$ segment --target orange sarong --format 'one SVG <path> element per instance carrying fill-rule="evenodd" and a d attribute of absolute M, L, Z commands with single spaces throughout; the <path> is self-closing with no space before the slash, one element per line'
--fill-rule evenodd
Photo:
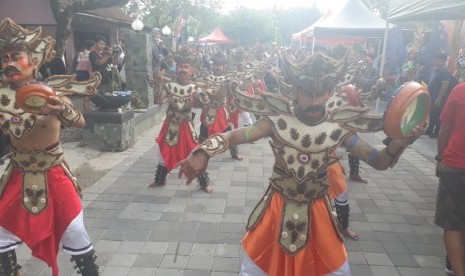
<path fill-rule="evenodd" d="M 347 257 L 343 242 L 338 236 L 330 217 L 324 198 L 317 199 L 309 206 L 311 214 L 310 230 L 311 236 L 307 246 L 294 255 L 287 253 L 281 246 L 278 241 L 280 233 L 283 208 L 286 200 L 280 193 L 274 193 L 267 209 L 261 220 L 255 228 L 247 232 L 242 242 L 244 249 L 250 258 L 259 267 L 270 276 L 302 276 L 306 275 L 319 276 L 325 275 L 340 268 L 346 262 Z M 330 183 L 330 194 L 334 196 L 343 191 L 346 187 L 344 175 L 339 163 L 332 164 L 328 171 L 328 183 Z"/>

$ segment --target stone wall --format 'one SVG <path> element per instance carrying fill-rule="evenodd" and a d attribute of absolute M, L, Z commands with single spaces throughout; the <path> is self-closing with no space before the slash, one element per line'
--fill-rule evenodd
<path fill-rule="evenodd" d="M 84 130 L 83 141 L 87 145 L 98 150 L 110 152 L 119 151 L 123 151 L 132 146 L 135 142 L 135 137 L 134 112 L 131 110 L 126 110 L 121 113 L 111 112 L 101 112 L 97 111 L 83 113 L 86 120 L 86 129 Z"/>
<path fill-rule="evenodd" d="M 132 32 L 127 34 L 125 38 L 126 43 L 125 54 L 125 65 L 127 84 L 127 90 L 136 92 L 140 94 L 144 103 L 148 107 L 154 105 L 153 96 L 153 88 L 149 86 L 148 79 L 152 77 L 152 40 L 150 35 Z"/>

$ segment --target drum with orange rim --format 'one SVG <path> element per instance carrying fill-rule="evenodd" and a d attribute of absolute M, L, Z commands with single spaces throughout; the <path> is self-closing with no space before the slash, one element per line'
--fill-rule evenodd
<path fill-rule="evenodd" d="M 31 82 L 33 83 L 28 83 L 21 86 L 16 89 L 16 93 L 15 98 L 16 103 L 20 108 L 29 113 L 38 114 L 43 114 L 42 108 L 48 103 L 48 98 L 51 96 L 55 96 L 56 94 L 51 87 L 41 82 Z"/>
<path fill-rule="evenodd" d="M 426 85 L 415 82 L 408 82 L 398 88 L 394 95 L 395 95 L 388 105 L 384 114 L 384 131 L 388 137 L 397 138 L 405 138 L 411 136 L 413 130 L 416 126 L 425 124 L 429 117 L 429 113 L 431 108 L 431 100 Z"/>

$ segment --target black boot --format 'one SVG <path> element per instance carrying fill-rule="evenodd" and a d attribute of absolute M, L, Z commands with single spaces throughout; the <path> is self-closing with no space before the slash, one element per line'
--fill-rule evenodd
<path fill-rule="evenodd" d="M 208 137 L 208 129 L 206 125 L 202 122 L 200 126 L 199 140 L 199 144 L 202 144 Z"/>
<path fill-rule="evenodd" d="M 155 178 L 153 183 L 148 186 L 151 187 L 158 186 L 162 186 L 166 185 L 166 179 L 168 172 L 167 167 L 161 164 L 158 164 L 156 173 Z"/>
<path fill-rule="evenodd" d="M 350 179 L 357 182 L 365 183 L 365 184 L 369 182 L 360 176 L 360 160 L 357 158 L 349 154 L 348 156 L 349 160 L 350 174 L 349 179 Z"/>
<path fill-rule="evenodd" d="M 16 276 L 21 266 L 17 264 L 17 259 L 15 250 L 14 249 L 9 251 L 1 253 L 0 254 L 0 275 L 3 276 Z"/>
<path fill-rule="evenodd" d="M 341 233 L 345 236 L 350 238 L 354 240 L 358 240 L 358 234 L 353 231 L 349 229 L 349 217 L 350 209 L 348 204 L 344 205 L 338 205 L 336 201 L 335 206 L 336 211 L 337 215 L 337 218 Z"/>
<path fill-rule="evenodd" d="M 349 225 L 349 217 L 350 209 L 348 204 L 346 205 L 340 205 L 336 203 L 335 202 L 335 207 L 337 215 L 338 222 L 342 230 L 343 229 L 347 229 Z"/>
<path fill-rule="evenodd" d="M 71 261 L 74 261 L 76 264 L 74 268 L 80 270 L 77 272 L 81 274 L 84 276 L 98 276 L 100 275 L 99 268 L 95 261 L 96 261 L 97 257 L 94 250 L 92 250 L 88 252 L 83 254 L 78 255 L 74 255 L 71 257 Z"/>
<path fill-rule="evenodd" d="M 239 157 L 238 153 L 238 149 L 237 145 L 234 145 L 229 147 L 230 151 L 231 157 L 239 161 L 243 160 L 241 159 L 243 158 Z"/>
<path fill-rule="evenodd" d="M 205 191 L 207 193 L 211 193 L 213 190 L 210 185 L 210 179 L 207 172 L 203 172 L 205 173 L 200 174 L 197 179 L 199 185 L 201 189 Z"/>

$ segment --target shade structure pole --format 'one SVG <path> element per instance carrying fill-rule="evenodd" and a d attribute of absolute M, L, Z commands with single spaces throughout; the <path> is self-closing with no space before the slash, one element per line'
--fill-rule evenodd
<path fill-rule="evenodd" d="M 315 36 L 313 36 L 312 39 L 312 49 L 311 53 L 314 54 L 315 46 Z"/>
<path fill-rule="evenodd" d="M 378 76 L 383 77 L 384 75 L 384 70 L 386 58 L 386 53 L 388 34 L 389 27 L 389 23 L 390 22 L 386 21 L 386 24 L 384 36 L 382 53 L 381 60 L 380 71 L 380 75 Z M 380 100 L 380 97 L 378 96 L 375 107 L 375 113 L 378 113 L 379 104 Z"/>

